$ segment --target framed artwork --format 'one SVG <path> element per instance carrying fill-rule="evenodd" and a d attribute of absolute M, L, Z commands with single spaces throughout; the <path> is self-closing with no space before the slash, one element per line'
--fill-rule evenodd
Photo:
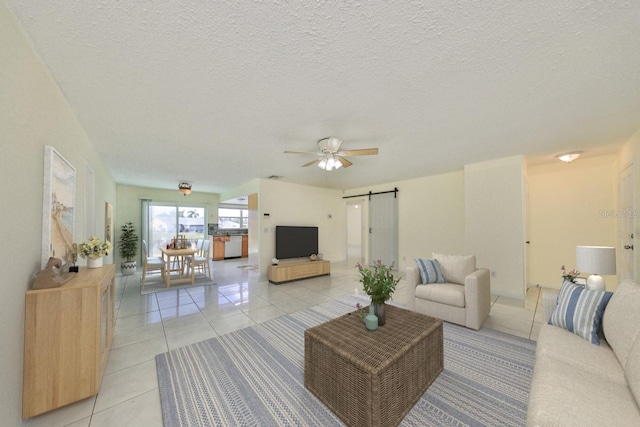
<path fill-rule="evenodd" d="M 84 198 L 84 236 L 92 236 L 97 235 L 96 229 L 95 198 L 95 174 L 94 170 L 88 161 L 89 160 L 85 160 Z"/>
<path fill-rule="evenodd" d="M 53 257 L 61 259 L 63 263 L 71 260 L 74 239 L 75 207 L 76 171 L 74 167 L 51 146 L 45 146 L 44 165 L 43 210 L 43 227 L 41 259 L 41 269 L 46 267 L 49 257 Z"/>
<path fill-rule="evenodd" d="M 104 237 L 105 241 L 109 241 L 113 246 L 113 209 L 111 204 L 107 202 L 105 205 L 105 226 Z"/>

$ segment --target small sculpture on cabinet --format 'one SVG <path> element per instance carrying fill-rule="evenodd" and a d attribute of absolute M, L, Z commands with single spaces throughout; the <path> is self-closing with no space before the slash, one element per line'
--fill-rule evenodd
<path fill-rule="evenodd" d="M 68 272 L 63 271 L 62 261 L 57 258 L 50 257 L 46 266 L 45 269 L 41 270 L 35 274 L 35 278 L 32 285 L 32 289 L 39 289 L 56 288 L 61 286 L 73 278 L 73 275 Z"/>

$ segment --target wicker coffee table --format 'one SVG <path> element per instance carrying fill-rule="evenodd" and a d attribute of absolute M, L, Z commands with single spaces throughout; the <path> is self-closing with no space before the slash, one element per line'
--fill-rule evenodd
<path fill-rule="evenodd" d="M 391 426 L 399 424 L 443 369 L 443 332 L 441 320 L 386 304 L 386 324 L 375 331 L 367 331 L 361 318 L 354 312 L 305 330 L 305 387 L 315 395 L 343 421 L 349 426 Z"/>

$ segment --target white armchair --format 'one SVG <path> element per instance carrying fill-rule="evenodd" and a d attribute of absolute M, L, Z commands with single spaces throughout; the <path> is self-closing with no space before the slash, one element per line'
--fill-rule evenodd
<path fill-rule="evenodd" d="M 423 284 L 420 271 L 417 265 L 411 266 L 406 269 L 407 290 L 407 305 L 408 309 L 476 330 L 480 329 L 489 314 L 491 305 L 489 269 L 475 267 L 475 256 L 467 256 L 445 255 L 433 253 L 433 259 L 437 260 L 445 283 L 435 283 Z"/>

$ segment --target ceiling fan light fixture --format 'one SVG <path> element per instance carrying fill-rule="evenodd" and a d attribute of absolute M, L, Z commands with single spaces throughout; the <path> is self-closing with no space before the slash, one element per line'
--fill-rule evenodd
<path fill-rule="evenodd" d="M 577 159 L 583 152 L 581 151 L 572 151 L 574 152 L 569 152 L 556 155 L 556 158 L 566 163 L 569 163 Z"/>
<path fill-rule="evenodd" d="M 345 150 L 341 150 L 342 140 L 336 137 L 326 137 L 317 141 L 319 150 L 316 152 L 293 151 L 285 150 L 284 154 L 296 154 L 315 155 L 316 159 L 302 165 L 302 167 L 307 167 L 312 165 L 316 165 L 321 169 L 327 171 L 336 170 L 340 168 L 347 168 L 354 164 L 346 158 L 352 156 L 365 156 L 378 154 L 378 148 L 372 148 Z"/>
<path fill-rule="evenodd" d="M 333 153 L 337 152 L 342 144 L 342 140 L 336 137 L 327 137 L 319 140 L 318 143 L 321 151 L 325 153 Z"/>
<path fill-rule="evenodd" d="M 318 167 L 326 171 L 329 171 L 338 169 L 342 167 L 342 163 L 331 154 L 327 155 L 326 155 L 317 163 Z"/>
<path fill-rule="evenodd" d="M 181 182 L 178 186 L 178 188 L 179 192 L 186 196 L 187 195 L 191 193 L 191 191 L 192 185 L 188 183 L 184 182 Z"/>
<path fill-rule="evenodd" d="M 342 163 L 337 159 L 334 157 L 333 156 L 334 165 L 334 169 L 336 169 L 336 170 L 342 167 Z"/>

